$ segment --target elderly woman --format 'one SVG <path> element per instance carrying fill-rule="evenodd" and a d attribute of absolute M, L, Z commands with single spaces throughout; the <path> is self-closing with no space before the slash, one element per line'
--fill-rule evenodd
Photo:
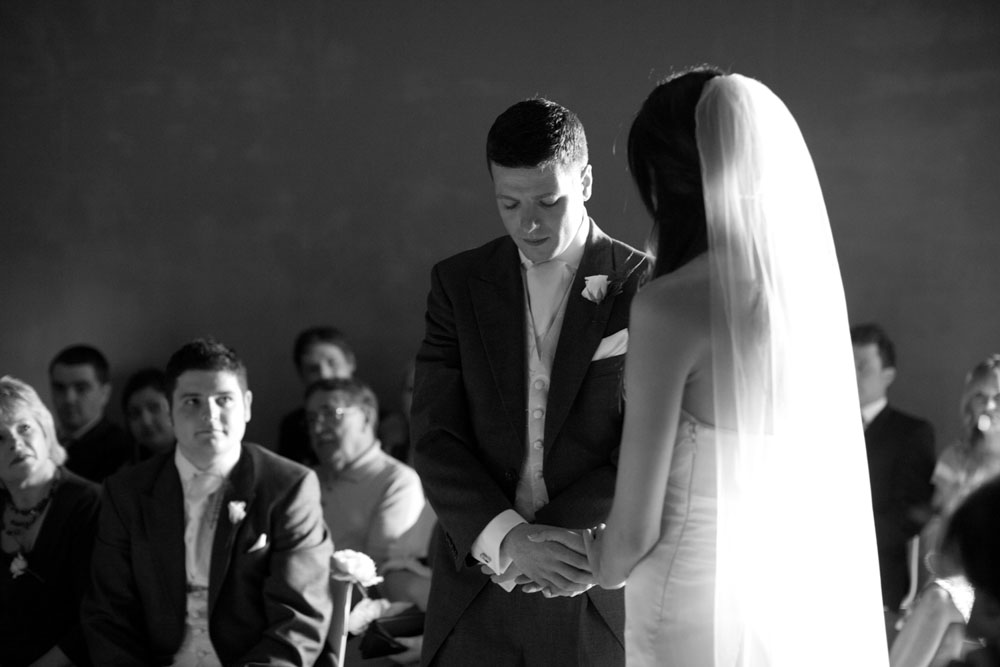
<path fill-rule="evenodd" d="M 127 428 L 133 443 L 133 464 L 145 460 L 157 453 L 169 450 L 173 447 L 175 440 L 167 394 L 167 382 L 165 374 L 157 368 L 147 368 L 134 373 L 126 383 L 122 395 L 122 405 L 126 420 Z"/>
<path fill-rule="evenodd" d="M 90 665 L 78 618 L 81 597 L 89 580 L 90 556 L 96 527 L 99 487 L 61 467 L 67 454 L 57 440 L 52 416 L 31 386 L 9 376 L 0 377 L 0 504 L 2 508 L 2 531 L 0 541 L 0 663 L 3 667 L 55 665 Z"/>

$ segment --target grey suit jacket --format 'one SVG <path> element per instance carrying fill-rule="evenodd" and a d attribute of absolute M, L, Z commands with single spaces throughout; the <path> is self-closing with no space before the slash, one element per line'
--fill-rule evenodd
<path fill-rule="evenodd" d="M 211 557 L 209 595 L 209 634 L 222 664 L 312 665 L 321 650 L 330 622 L 329 566 L 332 548 L 323 520 L 318 480 L 313 472 L 253 444 L 244 443 L 240 459 L 227 481 Z M 169 665 L 181 645 L 185 629 L 186 593 L 183 493 L 172 450 L 108 478 L 103 494 L 93 561 L 92 589 L 82 605 L 83 624 L 93 660 L 98 665 Z M 245 517 L 234 523 L 226 510 L 231 501 L 246 502 Z"/>

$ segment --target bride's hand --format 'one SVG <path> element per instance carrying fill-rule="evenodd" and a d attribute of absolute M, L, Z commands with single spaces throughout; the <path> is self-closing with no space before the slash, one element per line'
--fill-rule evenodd
<path fill-rule="evenodd" d="M 606 589 L 618 589 L 623 587 L 626 583 L 624 580 L 619 582 L 609 582 L 602 576 L 601 567 L 602 539 L 606 526 L 603 522 L 593 528 L 587 529 L 582 532 L 585 550 L 591 570 L 599 586 Z"/>
<path fill-rule="evenodd" d="M 625 585 L 625 580 L 619 581 L 608 581 L 601 576 L 601 568 L 602 538 L 606 525 L 602 523 L 592 528 L 567 532 L 561 529 L 551 529 L 538 531 L 528 537 L 531 542 L 553 541 L 575 550 L 587 557 L 589 568 L 597 585 L 607 589 L 619 589 Z M 523 589 L 527 592 L 545 591 L 541 587 L 529 586 Z"/>

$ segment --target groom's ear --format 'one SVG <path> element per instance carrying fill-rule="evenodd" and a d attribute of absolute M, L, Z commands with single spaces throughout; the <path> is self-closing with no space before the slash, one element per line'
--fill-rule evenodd
<path fill-rule="evenodd" d="M 588 163 L 582 168 L 580 176 L 581 180 L 582 192 L 583 201 L 587 201 L 591 197 L 592 191 L 593 176 L 592 173 L 592 166 Z"/>

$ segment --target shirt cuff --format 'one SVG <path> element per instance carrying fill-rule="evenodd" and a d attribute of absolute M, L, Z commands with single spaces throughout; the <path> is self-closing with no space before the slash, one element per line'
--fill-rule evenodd
<path fill-rule="evenodd" d="M 500 545 L 507 534 L 515 527 L 528 522 L 514 510 L 506 510 L 496 516 L 484 529 L 475 540 L 472 546 L 472 555 L 482 564 L 492 570 L 495 574 L 502 575 L 510 565 L 511 561 L 509 557 L 502 558 L 500 552 Z"/>

